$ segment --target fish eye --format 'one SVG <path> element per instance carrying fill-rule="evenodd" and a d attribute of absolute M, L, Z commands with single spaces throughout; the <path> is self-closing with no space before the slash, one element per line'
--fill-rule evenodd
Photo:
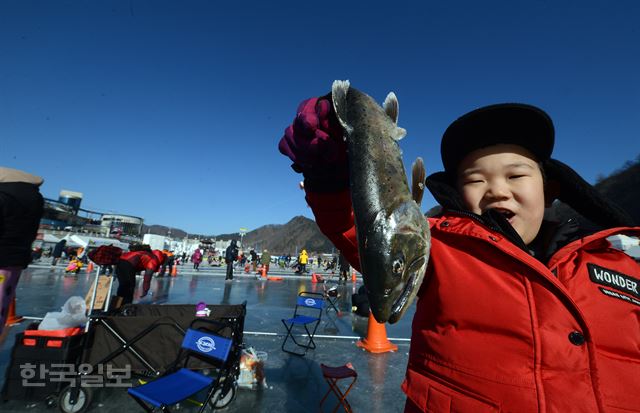
<path fill-rule="evenodd" d="M 392 270 L 394 275 L 401 275 L 404 271 L 404 260 L 402 257 L 398 257 L 393 261 L 392 266 Z"/>

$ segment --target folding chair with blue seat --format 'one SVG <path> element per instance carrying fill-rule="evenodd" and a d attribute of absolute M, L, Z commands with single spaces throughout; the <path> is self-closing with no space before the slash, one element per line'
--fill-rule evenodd
<path fill-rule="evenodd" d="M 208 405 L 217 408 L 223 408 L 232 401 L 236 393 L 235 380 L 232 372 L 233 360 L 228 356 L 238 353 L 234 350 L 235 344 L 232 338 L 226 338 L 210 332 L 188 328 L 182 343 L 182 348 L 174 366 L 165 375 L 143 385 L 128 389 L 128 393 L 148 412 L 152 412 L 158 408 L 165 412 L 169 412 L 168 406 L 174 405 L 187 399 L 201 405 L 199 412 L 204 412 Z M 186 366 L 191 356 L 209 362 L 218 369 L 214 378 L 183 367 L 178 370 L 179 365 Z M 194 401 L 191 397 L 206 389 L 206 398 L 202 401 Z M 222 325 L 224 324 L 211 320 L 197 320 Z"/>
<path fill-rule="evenodd" d="M 327 302 L 326 311 L 328 315 L 329 309 L 333 309 L 336 313 L 339 318 L 342 314 L 336 305 L 340 297 L 340 294 L 337 286 L 334 286 L 328 289 L 327 289 L 325 284 L 323 284 L 323 297 Z"/>
<path fill-rule="evenodd" d="M 316 331 L 321 319 L 322 313 L 325 303 L 321 294 L 316 298 L 317 293 L 300 292 L 298 296 L 294 312 L 293 317 L 286 319 L 281 319 L 287 331 L 287 333 L 282 345 L 282 350 L 291 354 L 302 356 L 306 354 L 307 350 L 317 348 L 313 339 Z M 294 337 L 293 330 L 294 326 L 299 326 L 303 327 L 307 337 L 299 341 Z M 290 338 L 295 345 L 304 349 L 304 351 L 298 351 L 286 349 L 285 347 Z"/>

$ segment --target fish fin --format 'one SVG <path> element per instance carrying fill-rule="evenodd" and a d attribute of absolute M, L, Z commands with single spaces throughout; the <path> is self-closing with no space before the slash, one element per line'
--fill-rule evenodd
<path fill-rule="evenodd" d="M 386 97 L 383 104 L 383 108 L 387 115 L 392 119 L 394 123 L 398 124 L 399 108 L 399 103 L 396 96 L 394 92 L 390 92 Z"/>
<path fill-rule="evenodd" d="M 414 162 L 412 166 L 412 196 L 415 202 L 420 205 L 423 197 L 425 186 L 426 175 L 426 171 L 424 163 L 422 158 L 418 157 Z"/>
<path fill-rule="evenodd" d="M 391 137 L 395 140 L 398 141 L 405 137 L 407 133 L 406 129 L 400 127 L 396 127 L 394 133 L 395 134 Z"/>
<path fill-rule="evenodd" d="M 343 128 L 348 134 L 352 132 L 353 128 L 345 122 L 346 116 L 347 94 L 349 90 L 350 86 L 349 80 L 335 80 L 332 85 L 332 101 L 335 113 L 338 120 Z"/>

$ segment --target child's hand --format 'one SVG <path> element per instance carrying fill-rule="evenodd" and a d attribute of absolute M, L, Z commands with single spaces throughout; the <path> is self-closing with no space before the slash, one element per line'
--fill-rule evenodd
<path fill-rule="evenodd" d="M 329 95 L 318 98 L 313 98 L 305 100 L 299 105 L 296 117 L 291 125 L 285 129 L 285 133 L 279 143 L 279 151 L 293 161 L 292 167 L 296 172 L 303 173 L 305 180 L 305 189 L 316 192 L 330 192 L 342 190 L 348 187 L 348 170 L 346 144 L 343 137 L 343 131 L 335 115 Z"/>

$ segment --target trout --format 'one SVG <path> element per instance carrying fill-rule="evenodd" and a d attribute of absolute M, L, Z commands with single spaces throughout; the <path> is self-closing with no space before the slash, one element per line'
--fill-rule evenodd
<path fill-rule="evenodd" d="M 394 92 L 389 93 L 382 108 L 369 96 L 350 86 L 349 82 L 336 80 L 332 87 L 332 100 L 336 115 L 345 132 L 347 144 L 351 195 L 356 228 L 361 269 L 372 312 L 377 321 L 395 323 L 401 318 L 414 299 L 423 279 L 428 261 L 431 243 L 429 225 L 415 199 L 421 200 L 424 189 L 424 165 L 421 159 L 414 164 L 413 177 L 422 177 L 422 182 L 413 182 L 414 194 L 410 192 L 398 142 L 407 132 L 398 126 L 398 102 Z"/>

